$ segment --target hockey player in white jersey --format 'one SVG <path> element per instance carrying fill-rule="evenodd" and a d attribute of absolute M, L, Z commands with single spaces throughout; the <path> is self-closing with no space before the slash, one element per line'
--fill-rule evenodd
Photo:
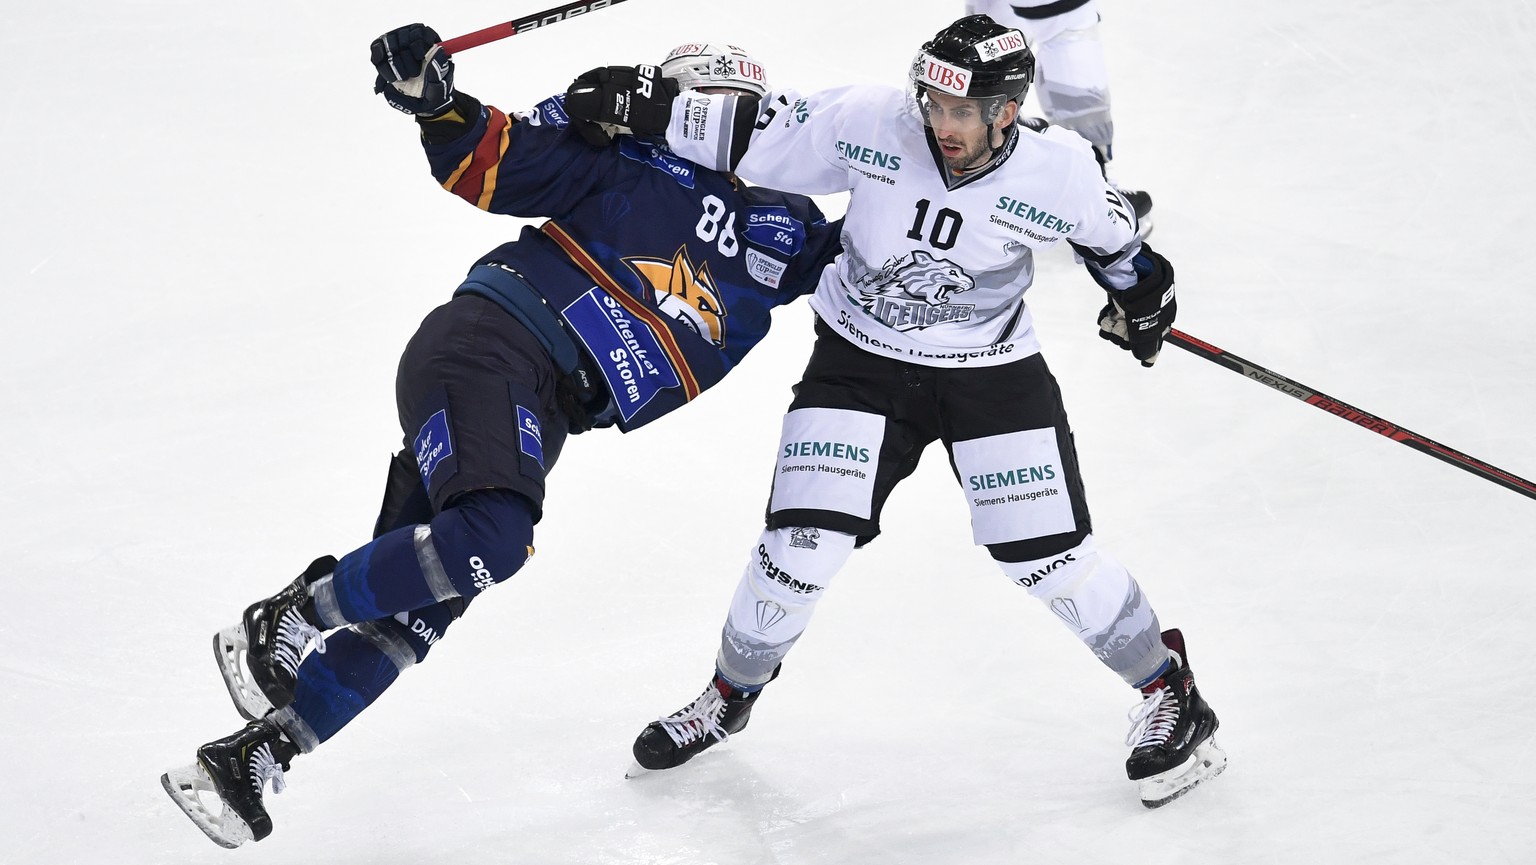
<path fill-rule="evenodd" d="M 854 549 L 878 535 L 881 508 L 894 487 L 913 472 L 926 445 L 943 441 L 970 510 L 974 541 L 986 547 L 1008 577 L 1046 605 L 1109 669 L 1139 691 L 1126 768 L 1148 808 L 1164 804 L 1224 769 L 1226 758 L 1213 739 L 1218 720 L 1195 687 L 1181 632 L 1161 629 L 1152 606 L 1126 568 L 1095 542 L 1070 428 L 1056 382 L 1044 362 L 1024 296 L 1034 277 L 1034 252 L 1069 243 L 1107 294 L 1099 332 L 1150 368 L 1176 312 L 1172 267 L 1138 237 L 1135 211 L 1101 176 L 1089 143 L 1065 128 L 1029 129 L 1013 122 L 1032 76 L 1033 59 L 1022 34 L 979 15 L 955 21 L 925 44 L 910 68 L 911 90 L 865 86 L 751 97 L 647 93 L 623 85 L 635 75 L 597 69 L 578 80 L 567 101 L 575 115 L 604 124 L 670 107 L 670 121 L 631 130 L 662 135 L 679 154 L 767 185 L 803 193 L 851 192 L 843 234 L 844 253 L 823 274 L 811 303 L 818 317 L 816 344 L 784 422 L 767 519 L 729 608 L 713 676 L 703 693 L 682 710 L 647 726 L 632 749 L 640 769 L 673 768 L 745 726 L 755 702 L 805 628 L 820 596 Z"/>
<path fill-rule="evenodd" d="M 1036 59 L 1035 93 L 1047 121 L 1076 131 L 1091 143 L 1107 179 L 1111 177 L 1108 163 L 1113 159 L 1114 130 L 1107 67 L 1099 31 L 1100 16 L 1098 0 L 969 0 L 965 5 L 968 14 L 985 14 L 1001 24 L 1019 29 L 1024 34 Z M 1146 235 L 1153 201 L 1148 192 L 1117 186 L 1136 210 Z"/>

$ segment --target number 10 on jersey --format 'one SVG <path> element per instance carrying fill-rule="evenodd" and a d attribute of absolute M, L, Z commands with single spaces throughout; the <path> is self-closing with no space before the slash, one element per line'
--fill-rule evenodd
<path fill-rule="evenodd" d="M 910 240 L 925 241 L 931 246 L 940 250 L 948 250 L 954 246 L 963 221 L 962 214 L 948 208 L 942 208 L 937 211 L 925 239 L 924 228 L 928 221 L 928 215 L 931 203 L 927 198 L 916 202 L 916 213 L 912 227 L 906 235 Z"/>

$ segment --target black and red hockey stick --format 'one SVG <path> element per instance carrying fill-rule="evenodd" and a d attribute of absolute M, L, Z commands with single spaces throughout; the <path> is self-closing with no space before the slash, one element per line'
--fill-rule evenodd
<path fill-rule="evenodd" d="M 1536 500 L 1536 484 L 1434 441 L 1299 383 L 1222 349 L 1172 328 L 1164 340 L 1242 375 L 1400 443 Z"/>
<path fill-rule="evenodd" d="M 528 30 L 544 27 L 579 16 L 617 5 L 626 0 L 587 0 L 587 2 L 571 2 L 517 19 L 443 41 L 440 46 L 450 54 L 522 33 Z"/>

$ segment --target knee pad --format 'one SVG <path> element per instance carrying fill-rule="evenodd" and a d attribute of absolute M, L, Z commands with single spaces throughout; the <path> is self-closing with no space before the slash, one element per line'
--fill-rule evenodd
<path fill-rule="evenodd" d="M 783 604 L 794 606 L 815 602 L 837 572 L 843 566 L 854 547 L 856 537 L 847 533 L 812 527 L 787 527 L 763 531 L 742 579 L 753 588 L 756 596 L 771 599 Z"/>
<path fill-rule="evenodd" d="M 477 490 L 458 498 L 429 523 L 417 526 L 415 539 L 419 562 L 439 601 L 457 597 L 468 599 L 515 574 L 532 554 L 533 510 L 524 497 L 507 489 Z"/>
<path fill-rule="evenodd" d="M 399 613 L 462 599 L 465 603 L 484 589 L 515 574 L 531 554 L 533 511 L 527 499 L 509 490 L 487 489 L 464 495 L 428 522 L 394 528 L 339 559 L 332 574 L 309 583 L 317 617 L 326 629 L 387 618 Z"/>
<path fill-rule="evenodd" d="M 789 527 L 764 530 L 738 585 L 723 631 L 718 665 L 720 673 L 731 682 L 748 687 L 764 684 L 771 679 L 774 670 L 805 628 L 821 594 L 854 549 L 856 538 L 852 534 L 809 527 Z"/>
<path fill-rule="evenodd" d="M 1080 544 L 1057 555 L 1025 562 L 999 563 L 1006 575 L 1043 603 L 1109 668 L 1133 685 L 1150 676 L 1168 657 L 1160 638 L 1160 629 L 1155 611 L 1126 568 L 1106 552 L 1098 549 L 1091 535 Z"/>

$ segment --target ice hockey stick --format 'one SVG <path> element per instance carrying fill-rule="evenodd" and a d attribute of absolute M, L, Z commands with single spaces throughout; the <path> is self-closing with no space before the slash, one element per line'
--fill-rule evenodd
<path fill-rule="evenodd" d="M 445 40 L 439 44 L 450 54 L 519 34 L 525 31 L 546 26 L 616 5 L 626 0 L 588 0 L 588 2 L 572 2 L 460 36 Z"/>
<path fill-rule="evenodd" d="M 1233 371 L 1402 444 L 1536 500 L 1536 484 L 1517 476 L 1315 390 L 1236 355 L 1175 329 L 1171 329 L 1165 341 Z"/>

